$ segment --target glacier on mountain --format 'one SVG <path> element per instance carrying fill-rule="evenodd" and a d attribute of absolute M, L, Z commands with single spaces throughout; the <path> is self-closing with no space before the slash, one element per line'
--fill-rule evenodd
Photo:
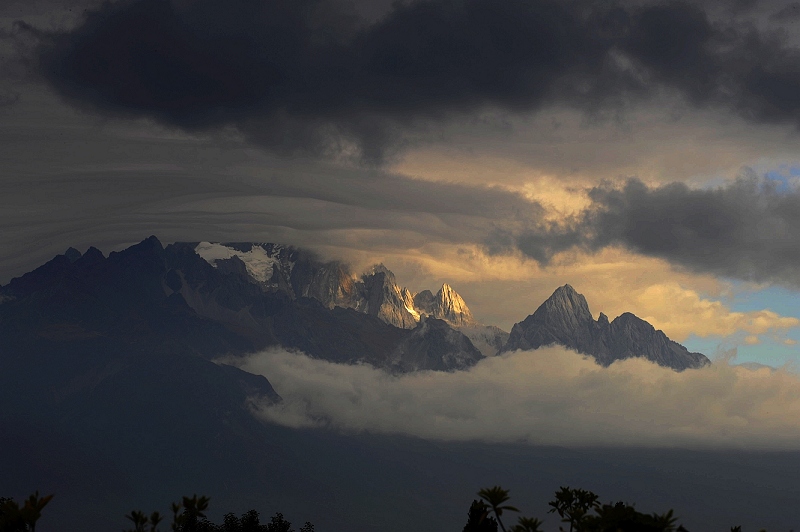
<path fill-rule="evenodd" d="M 249 250 L 236 249 L 235 245 L 206 242 L 200 242 L 195 248 L 195 252 L 213 266 L 218 267 L 220 262 L 236 257 L 243 262 L 249 275 L 255 280 L 262 283 L 268 282 L 273 276 L 273 271 L 276 266 L 288 268 L 289 273 L 293 265 L 292 261 L 281 261 L 281 251 L 288 249 L 283 246 L 271 244 L 252 243 Z"/>

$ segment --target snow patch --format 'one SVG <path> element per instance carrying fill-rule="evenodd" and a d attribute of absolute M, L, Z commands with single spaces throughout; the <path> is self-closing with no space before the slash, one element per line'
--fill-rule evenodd
<path fill-rule="evenodd" d="M 217 268 L 217 260 L 229 259 L 236 256 L 243 261 L 248 272 L 254 279 L 260 282 L 266 282 L 272 277 L 273 269 L 273 265 L 279 263 L 277 257 L 271 257 L 261 245 L 254 244 L 249 252 L 244 252 L 229 247 L 218 243 L 202 242 L 195 249 L 196 253 L 213 266 Z"/>

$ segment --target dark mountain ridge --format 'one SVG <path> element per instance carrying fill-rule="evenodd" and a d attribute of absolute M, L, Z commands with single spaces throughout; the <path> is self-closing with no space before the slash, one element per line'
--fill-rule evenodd
<path fill-rule="evenodd" d="M 363 363 L 398 372 L 426 369 L 455 370 L 471 366 L 483 356 L 464 336 L 446 327 L 431 327 L 419 322 L 409 329 L 394 327 L 373 314 L 342 307 L 329 308 L 315 298 L 295 297 L 283 290 L 268 290 L 242 276 L 235 256 L 225 260 L 226 267 L 214 267 L 196 253 L 191 245 L 176 244 L 165 247 L 154 237 L 106 258 L 93 247 L 80 257 L 59 255 L 46 264 L 0 288 L 0 333 L 25 352 L 50 337 L 55 348 L 80 340 L 115 352 L 175 350 L 194 353 L 206 359 L 276 347 L 301 350 L 310 356 L 335 362 Z"/>

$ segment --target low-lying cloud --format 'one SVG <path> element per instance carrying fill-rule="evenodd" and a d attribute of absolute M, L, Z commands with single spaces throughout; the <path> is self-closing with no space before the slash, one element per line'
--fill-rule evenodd
<path fill-rule="evenodd" d="M 255 415 L 266 421 L 292 427 L 326 427 L 339 430 L 406 434 L 434 440 L 477 440 L 493 442 L 526 442 L 539 445 L 791 449 L 800 449 L 800 377 L 787 369 L 747 368 L 731 364 L 729 359 L 719 360 L 704 369 L 675 372 L 641 359 L 628 359 L 604 368 L 576 353 L 557 346 L 529 352 L 516 352 L 483 360 L 469 371 L 450 373 L 425 371 L 396 377 L 366 365 L 340 365 L 280 350 L 262 352 L 234 362 L 246 371 L 265 375 L 285 400 L 281 405 L 252 404 Z"/>

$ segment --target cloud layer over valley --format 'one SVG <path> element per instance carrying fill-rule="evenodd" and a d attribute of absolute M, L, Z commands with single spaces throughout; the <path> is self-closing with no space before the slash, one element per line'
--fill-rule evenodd
<path fill-rule="evenodd" d="M 249 372 L 265 375 L 285 400 L 280 406 L 253 405 L 255 415 L 267 421 L 293 427 L 329 427 L 348 432 L 402 433 L 435 440 L 474 440 L 572 446 L 618 446 L 726 448 L 800 449 L 800 377 L 789 369 L 747 368 L 731 364 L 730 357 L 721 359 L 706 368 L 678 373 L 640 359 L 628 359 L 604 368 L 578 354 L 556 346 L 529 352 L 516 352 L 485 359 L 467 372 L 420 372 L 395 377 L 368 366 L 339 365 L 310 358 L 302 354 L 276 350 L 255 354 L 237 361 L 225 360 Z"/>

